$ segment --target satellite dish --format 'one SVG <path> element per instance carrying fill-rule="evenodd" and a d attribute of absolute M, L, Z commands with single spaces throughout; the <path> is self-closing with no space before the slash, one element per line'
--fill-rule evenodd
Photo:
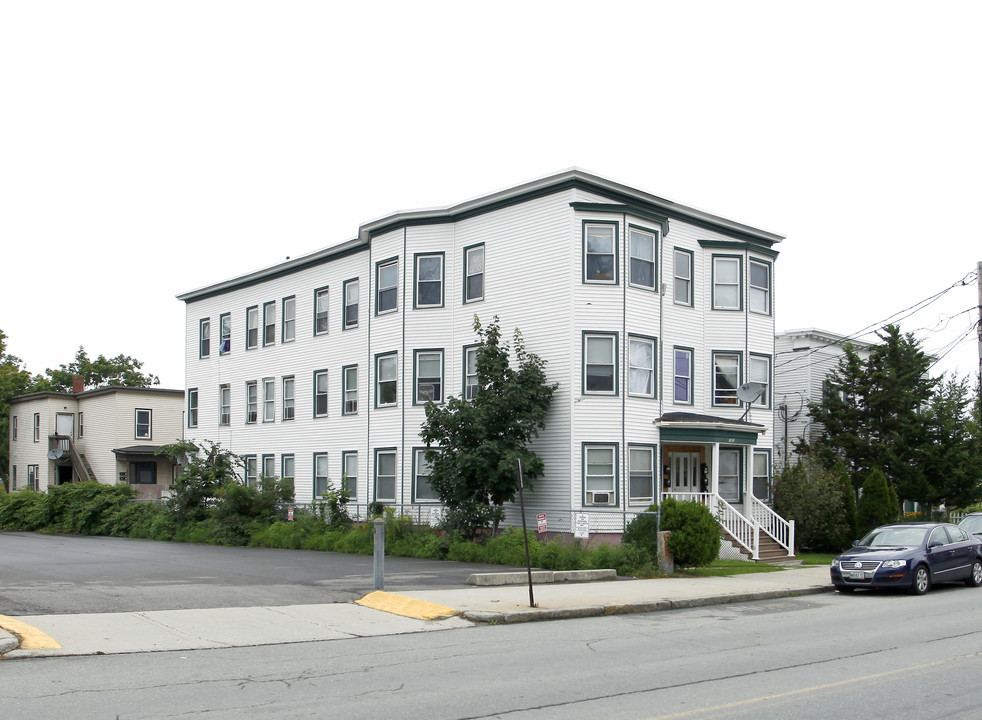
<path fill-rule="evenodd" d="M 64 450 L 61 448 L 55 448 L 47 452 L 47 458 L 50 460 L 58 460 L 62 458 L 64 454 Z"/>
<path fill-rule="evenodd" d="M 737 389 L 737 396 L 740 401 L 744 403 L 751 403 L 757 400 L 764 391 L 764 385 L 756 382 L 748 382 L 740 385 Z"/>

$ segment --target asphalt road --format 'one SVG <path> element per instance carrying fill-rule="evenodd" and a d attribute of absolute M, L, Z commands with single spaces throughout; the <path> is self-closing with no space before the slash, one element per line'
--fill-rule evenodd
<path fill-rule="evenodd" d="M 257 548 L 235 548 L 107 537 L 47 535 L 31 533 L 0 533 L 0 614 L 12 616 L 25 615 L 120 612 L 333 603 L 350 602 L 372 591 L 374 575 L 372 556 Z M 503 571 L 502 566 L 385 557 L 385 590 L 396 592 L 445 587 L 462 587 L 471 573 Z"/>

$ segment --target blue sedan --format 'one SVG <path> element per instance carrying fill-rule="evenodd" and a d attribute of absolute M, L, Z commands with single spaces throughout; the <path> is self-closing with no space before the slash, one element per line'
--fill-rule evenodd
<path fill-rule="evenodd" d="M 963 582 L 972 587 L 982 586 L 982 541 L 959 527 L 948 523 L 911 523 L 881 526 L 871 531 L 850 549 L 833 560 L 830 569 L 832 582 L 839 592 L 851 592 L 858 588 L 881 588 L 900 587 L 918 595 L 926 593 L 933 583 Z"/>

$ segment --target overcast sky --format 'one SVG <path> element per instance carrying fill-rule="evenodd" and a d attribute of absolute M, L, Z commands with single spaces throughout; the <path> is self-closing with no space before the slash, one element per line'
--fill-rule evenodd
<path fill-rule="evenodd" d="M 22 2 L 0 2 L 0 327 L 8 336 L 8 347 L 33 373 L 71 361 L 81 344 L 91 356 L 125 354 L 141 359 L 166 387 L 184 388 L 184 306 L 174 295 L 348 240 L 361 224 L 397 210 L 449 205 L 575 166 L 666 198 L 786 236 L 774 271 L 777 330 L 815 327 L 848 335 L 895 318 L 941 358 L 937 368 L 965 375 L 978 371 L 976 264 L 982 257 L 978 209 L 982 195 L 982 2 L 840 2 L 392 2 Z M 909 318 L 903 311 L 953 286 L 944 296 Z"/>

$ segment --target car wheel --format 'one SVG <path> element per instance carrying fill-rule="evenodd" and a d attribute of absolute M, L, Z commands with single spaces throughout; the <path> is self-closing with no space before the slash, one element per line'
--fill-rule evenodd
<path fill-rule="evenodd" d="M 979 587 L 982 583 L 982 560 L 976 559 L 972 566 L 971 573 L 968 579 L 966 579 L 966 584 L 970 587 Z"/>
<path fill-rule="evenodd" d="M 929 590 L 931 583 L 929 570 L 925 565 L 921 564 L 916 567 L 913 574 L 913 579 L 910 592 L 916 595 L 923 595 Z"/>
<path fill-rule="evenodd" d="M 835 587 L 836 591 L 840 593 L 850 593 L 854 592 L 855 588 L 850 586 L 836 584 Z"/>

